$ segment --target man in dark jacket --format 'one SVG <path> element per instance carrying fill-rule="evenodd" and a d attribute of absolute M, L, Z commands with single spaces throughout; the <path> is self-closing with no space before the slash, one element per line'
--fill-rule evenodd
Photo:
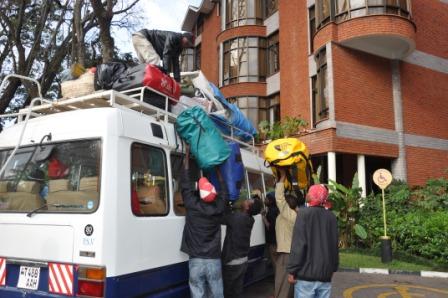
<path fill-rule="evenodd" d="M 262 203 L 260 197 L 256 196 L 248 200 L 243 201 L 239 210 L 228 209 L 223 218 L 223 222 L 226 226 L 226 234 L 224 242 L 222 256 L 223 268 L 224 298 L 237 298 L 242 297 L 244 283 L 244 279 L 248 263 L 248 255 L 250 247 L 250 239 L 252 228 L 254 224 L 254 220 L 253 216 L 259 214 L 262 208 Z"/>
<path fill-rule="evenodd" d="M 186 215 L 181 247 L 181 251 L 189 255 L 189 282 L 191 297 L 196 298 L 212 297 L 219 298 L 223 297 L 222 271 L 221 260 L 221 223 L 224 210 L 224 198 L 219 196 L 213 198 L 209 193 L 207 197 L 202 197 L 191 183 L 189 176 L 189 150 L 187 146 L 187 153 L 184 159 L 184 167 L 181 177 L 181 189 L 183 201 L 186 209 Z"/>
<path fill-rule="evenodd" d="M 143 63 L 147 63 L 156 65 L 162 68 L 167 73 L 172 72 L 176 81 L 180 82 L 180 73 L 179 58 L 181 53 L 184 48 L 194 47 L 194 37 L 190 32 L 180 33 L 168 31 L 142 29 L 132 35 L 132 39 L 133 45 L 138 57 L 139 61 Z"/>
<path fill-rule="evenodd" d="M 312 185 L 307 194 L 307 198 L 308 208 L 301 208 L 294 227 L 291 249 L 287 270 L 289 274 L 287 279 L 291 283 L 295 283 L 295 297 L 300 297 L 311 298 L 315 297 L 322 298 L 329 298 L 331 294 L 331 280 L 334 272 L 338 270 L 339 259 L 338 246 L 338 236 L 337 221 L 335 215 L 324 207 L 329 205 L 327 201 L 328 195 L 328 189 L 323 185 Z"/>

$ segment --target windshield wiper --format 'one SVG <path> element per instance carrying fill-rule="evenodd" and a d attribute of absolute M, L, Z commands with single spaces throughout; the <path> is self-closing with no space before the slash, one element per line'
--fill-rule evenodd
<path fill-rule="evenodd" d="M 46 203 L 41 206 L 29 212 L 29 213 L 25 216 L 30 217 L 34 214 L 43 209 L 49 206 L 59 208 L 81 208 L 85 207 L 83 205 L 79 205 L 59 204 L 50 204 Z"/>

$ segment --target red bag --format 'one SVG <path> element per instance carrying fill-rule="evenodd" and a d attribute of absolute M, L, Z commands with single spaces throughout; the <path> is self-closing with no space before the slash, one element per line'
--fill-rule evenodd
<path fill-rule="evenodd" d="M 172 78 L 168 75 L 163 73 L 160 69 L 155 66 L 151 64 L 147 64 L 145 70 L 145 74 L 143 80 L 143 85 L 150 87 L 156 90 L 177 100 L 178 100 L 181 93 L 181 89 L 179 84 Z M 177 104 L 177 101 L 172 103 L 173 105 Z"/>
<path fill-rule="evenodd" d="M 54 158 L 52 159 L 51 159 L 48 165 L 48 177 L 51 179 L 58 179 L 63 178 L 68 175 L 69 171 L 69 168 L 64 164 L 58 160 Z"/>

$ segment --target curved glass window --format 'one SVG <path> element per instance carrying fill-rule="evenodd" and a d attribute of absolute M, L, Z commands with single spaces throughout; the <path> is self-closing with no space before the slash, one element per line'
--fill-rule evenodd
<path fill-rule="evenodd" d="M 262 0 L 227 0 L 226 5 L 226 29 L 227 29 L 244 25 L 254 25 L 263 24 L 263 9 Z"/>
<path fill-rule="evenodd" d="M 227 41 L 223 43 L 224 48 L 223 59 L 223 85 L 225 85 L 242 82 L 254 82 L 265 81 L 266 75 L 266 41 L 264 38 L 252 37 L 240 37 Z"/>
<path fill-rule="evenodd" d="M 410 17 L 411 8 L 409 0 L 316 0 L 316 21 L 317 29 L 332 21 L 340 22 L 348 19 L 367 15 L 384 14 L 390 14 L 402 16 L 408 18 Z"/>

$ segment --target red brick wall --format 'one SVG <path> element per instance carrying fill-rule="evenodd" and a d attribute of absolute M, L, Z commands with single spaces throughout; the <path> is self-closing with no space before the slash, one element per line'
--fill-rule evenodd
<path fill-rule="evenodd" d="M 410 40 L 415 40 L 415 26 L 408 19 L 392 15 L 375 15 L 369 16 L 359 17 L 347 20 L 338 24 L 330 23 L 318 31 L 314 38 L 314 43 L 316 51 L 328 42 L 332 41 L 337 42 L 370 35 L 391 35 L 400 36 Z"/>
<path fill-rule="evenodd" d="M 389 144 L 342 138 L 337 136 L 335 129 L 331 128 L 297 137 L 309 147 L 310 154 L 314 155 L 329 152 L 333 152 L 357 154 L 361 154 L 375 156 L 379 156 L 396 158 L 398 155 L 398 146 Z"/>
<path fill-rule="evenodd" d="M 258 36 L 265 37 L 266 35 L 266 27 L 264 26 L 256 26 L 252 25 L 250 26 L 242 26 L 234 28 L 228 29 L 222 32 L 216 37 L 217 39 L 218 44 L 230 39 L 232 39 L 241 36 Z"/>
<path fill-rule="evenodd" d="M 300 116 L 310 122 L 310 98 L 308 68 L 308 18 L 306 1 L 279 1 L 279 27 L 280 63 L 280 74 L 281 78 L 280 87 L 280 99 L 281 117 L 290 116 Z"/>
<path fill-rule="evenodd" d="M 413 19 L 417 27 L 416 44 L 417 50 L 422 51 L 437 56 L 448 59 L 448 5 L 439 0 L 412 0 L 412 7 Z"/>
<path fill-rule="evenodd" d="M 216 38 L 221 31 L 221 27 L 220 16 L 218 16 L 216 12 L 217 6 L 212 12 L 205 17 L 204 24 L 204 29 L 202 33 L 201 50 L 201 69 L 207 79 L 217 85 L 219 80 L 219 43 L 217 43 Z"/>
<path fill-rule="evenodd" d="M 432 178 L 436 178 L 443 177 L 448 178 L 446 171 L 448 168 L 448 156 L 447 151 L 436 150 L 423 148 L 411 147 L 406 147 L 408 180 L 408 183 L 412 185 L 421 185 L 425 184 L 428 179 Z"/>
<path fill-rule="evenodd" d="M 335 100 L 335 115 L 337 121 L 341 121 L 388 129 L 395 129 L 394 124 L 391 65 L 389 60 L 346 48 L 333 44 L 332 48 L 333 56 Z"/>
<path fill-rule="evenodd" d="M 401 65 L 401 77 L 402 97 L 405 133 L 448 139 L 448 74 L 434 71 L 415 65 L 402 62 Z"/>
<path fill-rule="evenodd" d="M 225 97 L 243 96 L 247 95 L 248 96 L 262 96 L 262 97 L 266 96 L 266 83 L 252 83 L 248 82 L 250 83 L 238 83 L 225 86 L 224 85 L 221 89 L 220 87 L 221 91 Z"/>

